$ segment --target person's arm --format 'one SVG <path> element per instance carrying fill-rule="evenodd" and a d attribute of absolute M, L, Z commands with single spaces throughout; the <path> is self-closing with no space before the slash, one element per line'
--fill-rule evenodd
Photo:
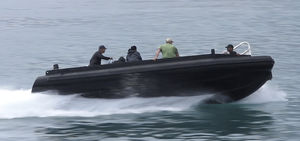
<path fill-rule="evenodd" d="M 142 58 L 139 52 L 137 52 L 138 56 L 138 58 L 141 62 L 142 60 Z"/>
<path fill-rule="evenodd" d="M 158 58 L 159 54 L 161 51 L 161 49 L 159 47 L 156 52 L 156 54 L 154 58 L 154 60 L 155 62 Z"/>
<path fill-rule="evenodd" d="M 177 48 L 174 48 L 177 50 L 175 51 L 176 57 L 179 57 L 179 54 Z"/>
<path fill-rule="evenodd" d="M 107 57 L 101 54 L 100 53 L 100 58 L 105 60 L 109 60 L 113 58 L 111 57 Z"/>
<path fill-rule="evenodd" d="M 128 54 L 126 57 L 126 62 L 128 62 Z"/>

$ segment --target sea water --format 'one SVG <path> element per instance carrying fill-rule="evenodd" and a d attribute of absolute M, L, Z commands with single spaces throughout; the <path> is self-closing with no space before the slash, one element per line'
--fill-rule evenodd
<path fill-rule="evenodd" d="M 299 110 L 300 56 L 300 2 L 296 0 L 278 1 L 266 0 L 260 1 L 246 0 L 242 1 L 232 0 L 225 1 L 165 0 L 160 1 L 156 0 L 110 0 L 28 0 L 24 1 L 10 0 L 2 0 L 0 6 L 0 140 L 11 141 L 19 140 L 32 141 L 47 140 L 51 141 L 74 140 L 211 140 L 298 140 L 300 127 L 299 121 Z M 242 41 L 250 42 L 253 55 L 269 55 L 274 58 L 273 79 L 253 94 L 246 98 L 230 104 L 206 104 L 202 101 L 213 94 L 207 94 L 199 96 L 185 97 L 129 98 L 123 99 L 87 99 L 76 95 L 64 96 L 53 93 L 31 94 L 31 87 L 36 77 L 44 74 L 46 70 L 51 69 L 53 64 L 59 64 L 61 68 L 84 66 L 88 65 L 91 56 L 102 43 L 108 48 L 104 55 L 115 58 L 126 55 L 128 48 L 135 44 L 144 59 L 153 59 L 156 49 L 168 37 L 172 38 L 181 56 L 195 55 L 209 53 L 212 48 L 216 49 L 216 53 L 221 53 L 227 44 L 237 44 Z"/>

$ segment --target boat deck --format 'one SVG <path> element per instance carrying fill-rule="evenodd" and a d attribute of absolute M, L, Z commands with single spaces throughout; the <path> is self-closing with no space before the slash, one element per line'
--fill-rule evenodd
<path fill-rule="evenodd" d="M 249 55 L 233 56 L 221 54 L 213 54 L 215 55 L 210 54 L 206 54 L 204 55 L 187 56 L 181 57 L 171 58 L 163 59 L 159 59 L 155 61 L 151 60 L 145 60 L 137 62 L 126 62 L 116 63 L 106 64 L 99 66 L 92 66 L 94 67 L 87 66 L 79 67 L 69 68 L 54 70 L 50 70 L 46 71 L 46 75 L 62 74 L 78 72 L 87 71 L 99 70 L 99 69 L 103 70 L 104 69 L 118 68 L 123 67 L 135 66 L 151 64 L 168 63 L 173 62 L 186 61 L 200 59 L 209 59 L 228 58 L 238 57 L 239 58 L 244 57 L 248 58 L 252 56 Z"/>

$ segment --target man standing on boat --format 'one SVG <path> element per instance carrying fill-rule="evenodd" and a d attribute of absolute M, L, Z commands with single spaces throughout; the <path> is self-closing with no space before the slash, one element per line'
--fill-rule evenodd
<path fill-rule="evenodd" d="M 112 59 L 112 57 L 107 57 L 102 55 L 104 52 L 105 54 L 106 47 L 104 45 L 100 45 L 98 51 L 94 53 L 94 54 L 90 60 L 90 62 L 89 66 L 100 66 L 101 64 L 101 59 L 108 60 Z"/>
<path fill-rule="evenodd" d="M 177 49 L 173 44 L 172 45 L 173 41 L 171 38 L 167 38 L 166 40 L 166 44 L 161 45 L 156 52 L 156 54 L 154 58 L 154 60 L 157 60 L 160 53 L 161 52 L 162 52 L 163 58 L 170 58 L 179 57 L 179 54 Z"/>

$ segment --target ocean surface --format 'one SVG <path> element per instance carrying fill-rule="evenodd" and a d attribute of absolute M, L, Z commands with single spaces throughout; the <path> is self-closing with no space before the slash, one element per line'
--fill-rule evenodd
<path fill-rule="evenodd" d="M 0 7 L 0 141 L 74 141 L 121 140 L 143 141 L 154 140 L 257 140 L 299 140 L 300 136 L 300 62 L 300 0 L 294 0 L 163 0 L 1 0 Z M 42 75 L 56 63 L 62 68 L 84 66 L 88 65 L 91 56 L 102 43 L 108 48 L 105 54 L 116 59 L 126 55 L 128 48 L 135 44 L 144 59 L 152 59 L 158 46 L 168 37 L 172 38 L 181 56 L 193 55 L 210 53 L 210 49 L 215 48 L 217 53 L 221 53 L 226 45 L 230 43 L 235 45 L 242 41 L 250 41 L 253 55 L 269 55 L 273 57 L 276 63 L 273 69 L 273 79 L 252 95 L 238 102 L 227 104 L 205 104 L 201 101 L 208 96 L 141 98 L 113 99 L 86 99 L 75 95 L 69 96 L 63 96 L 52 94 L 31 94 L 31 87 L 36 77 Z"/>

